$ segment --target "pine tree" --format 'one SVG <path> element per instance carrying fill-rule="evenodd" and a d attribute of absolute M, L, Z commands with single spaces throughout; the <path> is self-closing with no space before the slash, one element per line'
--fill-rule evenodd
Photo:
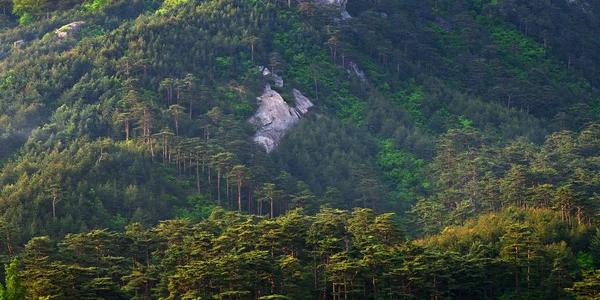
<path fill-rule="evenodd" d="M 249 172 L 247 168 L 243 165 L 234 165 L 229 173 L 228 178 L 229 178 L 236 183 L 238 191 L 238 213 L 241 213 L 242 209 L 241 194 L 242 187 L 249 179 Z"/>

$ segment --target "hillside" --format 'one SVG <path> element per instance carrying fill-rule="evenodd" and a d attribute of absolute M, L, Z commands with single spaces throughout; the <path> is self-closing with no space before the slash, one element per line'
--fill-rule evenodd
<path fill-rule="evenodd" d="M 268 0 L 92 0 L 3 1 L 0 36 L 0 259 L 7 264 L 5 285 L 11 299 L 68 298 L 120 299 L 181 298 L 275 299 L 412 297 L 417 298 L 515 298 L 582 297 L 600 292 L 596 271 L 600 266 L 599 234 L 600 148 L 600 1 L 445 0 L 419 1 L 360 0 L 303 2 Z"/>

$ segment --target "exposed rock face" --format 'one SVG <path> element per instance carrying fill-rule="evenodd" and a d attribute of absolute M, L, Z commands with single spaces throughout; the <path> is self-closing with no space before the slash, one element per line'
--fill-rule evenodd
<path fill-rule="evenodd" d="M 64 38 L 68 35 L 78 32 L 85 23 L 85 22 L 81 21 L 77 21 L 63 26 L 60 28 L 54 31 L 54 33 L 58 36 L 59 40 Z"/>
<path fill-rule="evenodd" d="M 272 90 L 270 86 L 266 85 L 263 94 L 258 98 L 259 106 L 255 113 L 248 121 L 256 127 L 257 131 L 253 138 L 254 141 L 264 146 L 267 152 L 271 152 L 279 143 L 286 131 L 297 123 L 299 119 L 307 113 L 309 108 L 313 106 L 312 102 L 295 89 L 293 91 L 296 107 L 290 107 L 276 91 Z"/>
<path fill-rule="evenodd" d="M 366 76 L 364 73 L 358 66 L 355 62 L 351 62 L 347 64 L 351 67 L 350 68 L 355 72 L 355 74 L 363 80 L 366 80 Z"/>
<path fill-rule="evenodd" d="M 273 73 L 272 75 L 273 81 L 274 79 L 275 86 L 279 87 L 283 87 L 284 83 L 282 78 L 276 74 Z"/>
<path fill-rule="evenodd" d="M 347 0 L 316 0 L 315 3 L 329 5 L 335 5 L 345 8 L 347 4 Z"/>
<path fill-rule="evenodd" d="M 345 21 L 352 18 L 350 14 L 345 10 L 341 12 L 342 21 L 343 20 Z"/>
<path fill-rule="evenodd" d="M 345 10 L 341 10 L 340 14 L 341 18 L 334 18 L 333 20 L 336 25 L 341 25 L 346 24 L 348 20 L 352 18 L 349 13 Z"/>
<path fill-rule="evenodd" d="M 24 45 L 24 40 L 20 40 L 16 41 L 13 43 L 13 47 L 15 48 L 20 47 Z"/>
<path fill-rule="evenodd" d="M 269 69 L 263 66 L 257 66 L 256 69 L 260 71 L 261 73 L 262 71 L 262 75 L 265 76 L 271 75 L 271 73 Z"/>
<path fill-rule="evenodd" d="M 283 79 L 279 76 L 277 74 L 273 73 L 267 68 L 263 66 L 257 66 L 256 68 L 261 72 L 264 77 L 271 76 L 272 80 L 273 79 L 275 86 L 279 87 L 283 87 L 284 83 Z"/>

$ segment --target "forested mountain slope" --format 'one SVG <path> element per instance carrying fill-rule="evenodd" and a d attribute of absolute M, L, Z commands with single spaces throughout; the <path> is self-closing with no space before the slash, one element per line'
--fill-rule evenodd
<path fill-rule="evenodd" d="M 0 249 L 3 262 L 17 261 L 7 271 L 5 286 L 11 295 L 26 293 L 28 298 L 194 298 L 279 299 L 360 297 L 540 298 L 594 295 L 600 290 L 595 269 L 600 267 L 600 244 L 597 232 L 600 138 L 600 39 L 600 1 L 447 0 L 426 1 L 350 0 L 346 3 L 234 0 L 142 0 L 2 1 L 0 44 Z M 295 88 L 315 104 L 270 154 L 251 140 L 256 130 L 248 120 L 258 106 L 257 100 L 267 83 L 292 107 Z M 276 86 L 274 76 L 263 76 L 261 65 L 282 77 L 285 85 Z M 83 22 L 76 31 L 64 26 L 73 22 Z"/>

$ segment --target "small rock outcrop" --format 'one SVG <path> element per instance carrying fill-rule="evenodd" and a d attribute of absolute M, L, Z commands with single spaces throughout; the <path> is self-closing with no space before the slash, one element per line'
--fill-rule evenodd
<path fill-rule="evenodd" d="M 76 21 L 78 22 L 73 22 L 63 26 L 60 28 L 55 30 L 54 32 L 58 37 L 60 39 L 64 39 L 67 35 L 71 35 L 79 31 L 84 24 L 86 23 L 82 21 Z"/>
<path fill-rule="evenodd" d="M 275 86 L 278 87 L 283 87 L 284 83 L 282 78 L 276 74 L 272 74 L 272 77 L 274 81 Z"/>
<path fill-rule="evenodd" d="M 16 48 L 20 47 L 24 45 L 24 40 L 17 40 L 19 41 L 15 41 L 13 44 L 13 47 Z"/>
<path fill-rule="evenodd" d="M 341 25 L 346 24 L 348 20 L 352 18 L 350 14 L 345 10 L 341 10 L 340 14 L 341 18 L 334 18 L 333 20 L 336 25 Z"/>
<path fill-rule="evenodd" d="M 347 20 L 352 18 L 350 14 L 345 10 L 340 13 L 341 15 L 342 20 L 346 21 Z"/>
<path fill-rule="evenodd" d="M 363 81 L 366 80 L 366 76 L 365 74 L 358 66 L 355 62 L 351 62 L 347 64 L 350 66 L 350 67 L 358 77 L 360 77 Z M 350 70 L 347 71 L 350 72 Z"/>
<path fill-rule="evenodd" d="M 315 3 L 329 5 L 334 5 L 339 6 L 345 9 L 347 4 L 347 0 L 315 0 Z"/>
<path fill-rule="evenodd" d="M 274 83 L 276 87 L 283 87 L 284 83 L 283 79 L 279 76 L 277 74 L 273 73 L 267 68 L 263 66 L 258 66 L 256 67 L 258 71 L 262 72 L 263 77 L 265 77 L 270 76 L 273 80 Z"/>
<path fill-rule="evenodd" d="M 259 106 L 256 112 L 248 121 L 258 129 L 255 134 L 253 140 L 264 147 L 268 153 L 275 149 L 286 131 L 297 123 L 301 117 L 305 115 L 313 104 L 309 99 L 302 95 L 300 91 L 294 89 L 293 93 L 295 100 L 295 107 L 290 107 L 283 99 L 280 94 L 275 91 L 267 84 L 262 95 L 258 98 Z"/>

